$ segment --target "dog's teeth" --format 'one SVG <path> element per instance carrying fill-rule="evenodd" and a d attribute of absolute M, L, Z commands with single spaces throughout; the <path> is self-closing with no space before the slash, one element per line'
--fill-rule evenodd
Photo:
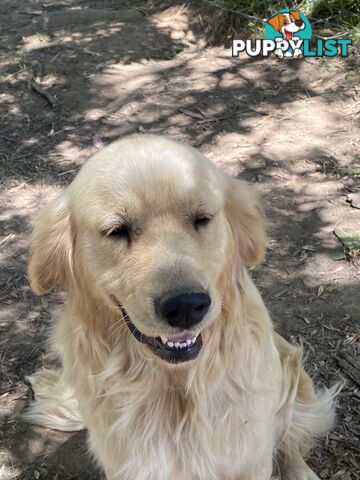
<path fill-rule="evenodd" d="M 174 342 L 170 341 L 165 337 L 161 337 L 161 339 L 165 345 L 166 344 L 169 348 L 183 349 L 187 348 L 195 343 L 197 339 L 197 336 L 182 342 Z"/>
<path fill-rule="evenodd" d="M 165 336 L 160 336 L 161 340 L 162 340 L 163 344 L 167 344 L 168 342 L 168 338 Z"/>

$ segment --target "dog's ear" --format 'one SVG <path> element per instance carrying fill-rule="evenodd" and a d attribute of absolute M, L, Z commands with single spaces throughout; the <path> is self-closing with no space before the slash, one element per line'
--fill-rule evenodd
<path fill-rule="evenodd" d="M 261 263 L 265 255 L 267 243 L 267 236 L 265 226 L 265 220 L 262 209 L 259 196 L 253 187 L 242 181 L 231 177 L 227 177 L 226 182 L 227 182 L 226 203 L 226 214 L 233 233 L 236 248 L 240 254 L 240 258 L 248 265 L 255 265 Z"/>
<path fill-rule="evenodd" d="M 300 11 L 298 10 L 293 10 L 295 11 L 290 11 L 289 14 L 291 16 L 297 21 L 301 20 Z"/>
<path fill-rule="evenodd" d="M 30 260 L 28 270 L 31 286 L 34 292 L 40 295 L 47 292 L 57 285 L 66 286 L 72 270 L 72 255 L 73 245 L 71 230 L 69 209 L 66 203 L 65 195 L 64 193 L 50 202 L 38 215 L 35 219 L 30 251 Z"/>
<path fill-rule="evenodd" d="M 269 19 L 267 22 L 268 23 L 277 31 L 281 31 L 281 26 L 282 15 L 280 14 L 277 15 Z"/>

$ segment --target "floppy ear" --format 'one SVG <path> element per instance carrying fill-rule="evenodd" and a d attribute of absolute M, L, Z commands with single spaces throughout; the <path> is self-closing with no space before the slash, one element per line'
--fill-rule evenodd
<path fill-rule="evenodd" d="M 290 11 L 289 14 L 293 16 L 295 19 L 296 20 L 301 20 L 300 14 L 299 10 L 292 10 L 294 11 Z"/>
<path fill-rule="evenodd" d="M 275 30 L 280 31 L 281 27 L 281 14 L 279 14 L 271 18 L 267 21 Z"/>
<path fill-rule="evenodd" d="M 66 203 L 64 193 L 50 202 L 38 215 L 35 220 L 30 252 L 30 260 L 28 271 L 32 289 L 35 293 L 40 295 L 47 292 L 57 285 L 66 286 L 71 271 L 72 261 L 72 242 L 70 220 L 70 214 Z"/>
<path fill-rule="evenodd" d="M 226 214 L 232 230 L 235 242 L 235 247 L 239 251 L 241 259 L 248 265 L 256 265 L 262 262 L 265 255 L 267 243 L 267 236 L 265 228 L 265 222 L 259 196 L 253 187 L 244 182 L 231 177 L 227 177 Z"/>

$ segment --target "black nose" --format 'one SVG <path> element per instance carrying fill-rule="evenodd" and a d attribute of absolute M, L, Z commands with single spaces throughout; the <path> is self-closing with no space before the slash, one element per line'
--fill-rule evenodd
<path fill-rule="evenodd" d="M 301 20 L 296 20 L 295 23 L 296 26 L 301 27 L 303 25 L 303 21 Z"/>
<path fill-rule="evenodd" d="M 187 329 L 201 321 L 207 312 L 211 303 L 211 300 L 208 294 L 203 292 L 193 292 L 189 293 L 185 293 L 179 294 L 170 298 L 160 299 L 157 303 L 157 312 L 171 327 L 178 327 L 183 329 Z"/>

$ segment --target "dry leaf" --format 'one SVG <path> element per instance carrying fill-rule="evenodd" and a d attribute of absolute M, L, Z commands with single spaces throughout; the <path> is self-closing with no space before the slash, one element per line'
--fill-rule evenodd
<path fill-rule="evenodd" d="M 192 110 L 183 108 L 178 108 L 178 111 L 192 118 L 196 119 L 201 120 L 205 118 L 203 114 L 200 112 L 196 112 Z"/>
<path fill-rule="evenodd" d="M 317 295 L 318 297 L 321 296 L 321 295 L 324 291 L 324 287 L 325 286 L 321 285 L 318 290 Z"/>

